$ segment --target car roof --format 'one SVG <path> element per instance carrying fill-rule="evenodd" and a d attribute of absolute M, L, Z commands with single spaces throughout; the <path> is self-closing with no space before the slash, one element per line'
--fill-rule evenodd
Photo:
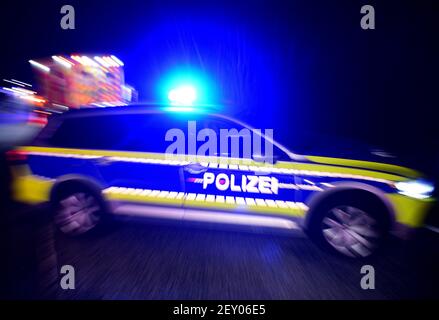
<path fill-rule="evenodd" d="M 173 106 L 168 104 L 152 103 L 138 103 L 128 105 L 105 107 L 95 107 L 76 109 L 70 110 L 61 114 L 53 114 L 49 119 L 47 127 L 56 127 L 66 120 L 76 118 L 81 118 L 98 116 L 117 115 L 163 114 L 176 115 L 182 118 L 186 115 L 189 117 L 193 115 L 204 117 L 212 117 L 224 119 L 233 122 L 249 129 L 254 130 L 254 128 L 246 123 L 229 116 L 218 113 L 218 106 L 210 105 L 196 105 L 190 108 L 194 110 L 186 111 L 177 111 L 178 106 Z"/>
<path fill-rule="evenodd" d="M 166 109 L 174 106 L 168 104 L 152 103 L 135 103 L 137 104 L 123 105 L 119 106 L 95 107 L 76 109 L 72 109 L 59 115 L 53 115 L 57 118 L 68 119 L 66 118 L 82 117 L 103 115 L 120 114 L 135 114 L 162 113 L 164 114 L 177 112 L 175 108 L 173 112 Z M 211 115 L 215 114 L 218 110 L 218 106 L 208 105 L 197 105 L 193 107 L 193 110 L 187 112 L 187 114 L 196 114 Z M 183 114 L 186 112 L 180 112 Z"/>
<path fill-rule="evenodd" d="M 234 122 L 253 131 L 255 129 L 251 126 L 243 122 L 232 117 L 223 115 L 218 112 L 218 106 L 212 105 L 195 105 L 191 111 L 184 112 L 178 111 L 168 111 L 167 108 L 174 107 L 168 104 L 152 103 L 137 103 L 128 105 L 112 107 L 94 107 L 71 110 L 64 113 L 52 116 L 49 120 L 48 124 L 41 134 L 43 136 L 55 129 L 65 120 L 73 118 L 78 118 L 91 116 L 108 115 L 146 114 L 181 114 L 209 116 L 220 118 Z M 290 151 L 284 146 L 268 137 L 263 136 L 272 143 L 293 158 L 302 159 L 303 157 Z"/>

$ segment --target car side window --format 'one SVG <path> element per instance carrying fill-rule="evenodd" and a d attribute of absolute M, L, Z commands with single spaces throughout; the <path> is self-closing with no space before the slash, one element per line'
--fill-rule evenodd
<path fill-rule="evenodd" d="M 156 113 L 158 114 L 136 115 L 131 118 L 132 124 L 127 132 L 122 146 L 124 150 L 143 152 L 165 153 L 172 142 L 165 139 L 169 130 L 179 130 L 184 134 L 184 138 L 182 142 L 185 144 L 185 154 L 187 146 L 186 147 L 187 120 L 176 117 L 172 117 L 163 113 Z"/>
<path fill-rule="evenodd" d="M 124 151 L 165 153 L 170 142 L 165 140 L 167 131 L 171 129 L 179 129 L 186 133 L 187 129 L 187 122 L 179 118 L 170 117 L 160 113 L 153 114 L 118 114 L 69 118 L 65 120 L 51 138 L 49 144 L 56 147 L 69 148 Z"/>
<path fill-rule="evenodd" d="M 210 116 L 201 123 L 199 130 L 204 129 L 209 129 L 215 133 L 216 145 L 215 156 L 238 158 L 244 158 L 251 159 L 252 155 L 251 153 L 252 139 L 250 130 L 229 120 L 214 116 Z M 198 144 L 201 145 L 204 141 L 199 141 Z"/>
<path fill-rule="evenodd" d="M 284 152 L 247 128 L 230 120 L 214 116 L 202 117 L 194 115 L 179 116 L 162 113 L 126 114 L 92 115 L 84 117 L 74 117 L 65 119 L 49 140 L 49 145 L 54 147 L 67 148 L 123 151 L 165 153 L 173 141 L 166 141 L 165 137 L 168 131 L 173 129 L 181 132 L 184 139 L 184 154 L 197 153 L 205 142 L 207 138 L 199 140 L 201 129 L 210 129 L 215 133 L 216 147 L 213 155 L 217 156 L 247 159 L 252 159 L 265 154 L 266 148 L 272 148 L 274 157 L 278 160 L 287 160 L 287 156 Z M 189 121 L 195 121 L 196 130 L 191 137 L 188 127 Z M 255 150 L 253 141 L 258 138 L 260 139 L 261 151 Z M 189 150 L 188 144 L 195 140 L 196 150 Z M 210 155 L 203 152 L 201 155 Z"/>
<path fill-rule="evenodd" d="M 121 134 L 120 129 L 111 125 L 114 125 L 113 120 L 103 116 L 89 116 L 85 117 L 74 117 L 65 119 L 53 135 L 48 141 L 51 146 L 65 148 L 92 149 L 109 149 L 121 142 Z"/>
<path fill-rule="evenodd" d="M 290 158 L 282 150 L 254 131 L 238 123 L 224 118 L 212 116 L 206 120 L 205 127 L 214 130 L 217 137 L 218 155 L 235 158 L 259 160 L 268 161 L 271 153 L 276 160 L 287 160 Z M 263 129 L 261 133 L 265 133 Z"/>

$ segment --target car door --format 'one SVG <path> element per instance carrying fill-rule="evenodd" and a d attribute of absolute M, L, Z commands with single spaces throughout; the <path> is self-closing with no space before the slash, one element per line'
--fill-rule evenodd
<path fill-rule="evenodd" d="M 86 142 L 90 150 L 89 154 L 96 156 L 90 160 L 97 170 L 107 198 L 111 200 L 133 203 L 139 205 L 153 205 L 181 207 L 184 195 L 183 190 L 183 185 L 180 178 L 180 169 L 182 162 L 167 160 L 165 154 L 166 147 L 165 138 L 166 130 L 174 124 L 169 123 L 160 113 L 131 114 L 125 113 L 111 113 L 106 115 L 90 116 L 79 119 L 76 127 L 78 138 Z"/>
<path fill-rule="evenodd" d="M 33 175 L 47 179 L 47 178 L 55 180 L 67 176 L 78 176 L 95 181 L 100 184 L 104 183 L 100 174 L 95 165 L 95 159 L 99 157 L 98 155 L 93 155 L 89 150 L 97 149 L 96 144 L 100 143 L 93 138 L 94 128 L 87 126 L 82 126 L 82 117 L 72 117 L 63 115 L 50 123 L 44 130 L 43 134 L 39 136 L 32 146 L 26 148 L 28 155 L 28 163 Z"/>
<path fill-rule="evenodd" d="M 184 203 L 187 219 L 189 211 L 195 208 L 217 211 L 229 211 L 236 212 L 293 215 L 297 213 L 295 178 L 291 170 L 285 169 L 274 163 L 278 160 L 289 160 L 288 156 L 255 131 L 245 127 L 238 123 L 221 117 L 209 116 L 205 122 L 198 126 L 198 129 L 208 128 L 216 133 L 218 149 L 213 156 L 208 157 L 197 155 L 197 161 L 183 167 L 186 195 Z M 265 158 L 262 153 L 272 147 L 273 156 L 276 160 Z M 255 139 L 260 139 L 262 146 L 261 150 L 256 150 L 254 144 Z M 240 141 L 238 151 L 233 149 L 232 139 Z M 221 130 L 228 130 L 230 134 L 227 138 L 221 137 Z M 229 138 L 230 145 L 221 148 L 219 145 Z M 247 152 L 249 142 L 251 151 Z"/>

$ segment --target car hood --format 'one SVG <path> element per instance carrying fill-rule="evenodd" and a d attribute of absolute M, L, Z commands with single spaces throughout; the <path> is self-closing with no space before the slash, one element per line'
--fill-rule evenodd
<path fill-rule="evenodd" d="M 304 155 L 304 157 L 309 163 L 327 165 L 331 165 L 341 167 L 361 169 L 386 173 L 414 179 L 423 177 L 423 174 L 419 171 L 412 169 L 413 166 L 411 161 L 402 158 L 380 148 L 371 146 L 354 140 L 336 138 L 325 136 L 326 137 L 316 136 L 308 136 L 302 140 L 304 143 L 297 148 L 298 154 Z"/>
<path fill-rule="evenodd" d="M 423 175 L 419 171 L 403 166 L 392 163 L 386 162 L 367 161 L 363 160 L 355 159 L 342 158 L 319 156 L 308 155 L 304 157 L 312 163 L 330 165 L 353 168 L 362 169 L 381 172 L 386 173 L 393 174 L 404 177 L 414 179 L 421 178 Z"/>

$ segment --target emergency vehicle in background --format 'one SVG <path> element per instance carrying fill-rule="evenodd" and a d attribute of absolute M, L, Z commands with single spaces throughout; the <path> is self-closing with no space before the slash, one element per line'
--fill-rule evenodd
<path fill-rule="evenodd" d="M 137 93 L 134 88 L 125 84 L 123 62 L 113 55 L 92 56 L 75 54 L 70 56 L 62 55 L 55 55 L 50 58 L 29 61 L 34 68 L 40 93 L 47 101 L 46 107 L 54 110 L 63 111 L 87 107 L 95 107 L 116 106 L 125 105 L 131 102 L 137 101 Z"/>
<path fill-rule="evenodd" d="M 31 84 L 13 79 L 2 79 L 9 85 L 0 87 L 0 101 L 2 101 L 2 108 L 0 112 L 14 113 L 15 117 L 8 117 L 8 119 L 25 120 L 27 124 L 43 127 L 47 124 L 48 118 L 52 113 L 62 113 L 71 109 L 75 109 L 95 107 L 122 106 L 138 101 L 138 92 L 132 87 L 125 84 L 123 62 L 114 55 L 77 55 L 55 55 L 48 58 L 29 61 L 35 71 L 36 81 L 36 90 Z"/>

